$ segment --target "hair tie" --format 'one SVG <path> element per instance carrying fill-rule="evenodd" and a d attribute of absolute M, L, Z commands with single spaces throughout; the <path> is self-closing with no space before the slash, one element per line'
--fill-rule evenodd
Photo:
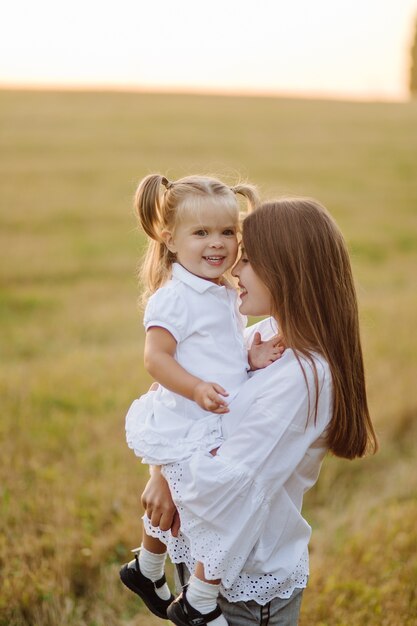
<path fill-rule="evenodd" d="M 166 177 L 162 177 L 161 182 L 165 187 L 167 190 L 171 188 L 173 185 L 173 183 L 169 181 Z"/>

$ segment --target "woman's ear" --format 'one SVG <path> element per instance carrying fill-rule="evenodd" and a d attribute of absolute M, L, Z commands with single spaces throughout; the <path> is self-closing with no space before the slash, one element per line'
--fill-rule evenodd
<path fill-rule="evenodd" d="M 177 251 L 173 235 L 171 231 L 165 230 L 161 232 L 161 237 L 164 243 L 170 252 L 174 253 L 174 255 Z"/>

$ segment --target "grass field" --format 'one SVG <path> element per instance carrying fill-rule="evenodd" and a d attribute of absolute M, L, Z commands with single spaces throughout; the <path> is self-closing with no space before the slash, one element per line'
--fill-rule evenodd
<path fill-rule="evenodd" d="M 358 289 L 371 409 L 382 447 L 378 455 L 358 462 L 326 459 L 319 483 L 306 499 L 305 515 L 313 527 L 310 585 L 304 597 L 301 626 L 410 626 L 417 623 L 417 332 L 417 104 L 387 104 L 196 96 L 95 93 L 0 92 L 1 155 L 0 168 L 0 331 L 1 335 L 0 392 L 2 408 L 0 422 L 0 626 L 154 626 L 158 624 L 118 582 L 118 568 L 139 541 L 139 495 L 147 473 L 124 443 L 124 415 L 129 402 L 150 384 L 142 365 L 143 331 L 136 303 L 138 292 L 134 270 L 144 241 L 137 230 L 130 202 L 138 179 L 157 170 L 173 178 L 192 172 L 216 173 L 234 183 L 239 175 L 259 184 L 263 197 L 294 193 L 317 197 L 332 211 L 348 240 Z"/>

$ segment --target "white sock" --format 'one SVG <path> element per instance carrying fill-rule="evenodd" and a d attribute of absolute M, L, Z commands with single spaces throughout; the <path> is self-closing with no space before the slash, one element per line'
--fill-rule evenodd
<path fill-rule="evenodd" d="M 215 609 L 217 604 L 217 600 L 219 593 L 220 584 L 214 584 L 208 583 L 199 579 L 193 575 L 190 578 L 186 593 L 186 597 L 191 606 L 203 614 L 207 614 Z M 210 626 L 227 626 L 227 622 L 224 616 L 220 615 L 219 617 L 209 622 Z"/>
<path fill-rule="evenodd" d="M 139 558 L 139 563 L 142 574 L 153 582 L 157 581 L 163 576 L 166 557 L 167 553 L 158 554 L 150 552 L 142 545 L 140 549 Z M 171 593 L 167 583 L 166 583 L 161 587 L 155 589 L 156 594 L 163 600 L 167 600 L 171 597 Z"/>

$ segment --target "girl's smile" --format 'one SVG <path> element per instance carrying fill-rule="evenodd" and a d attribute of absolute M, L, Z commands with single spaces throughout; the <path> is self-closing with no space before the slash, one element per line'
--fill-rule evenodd
<path fill-rule="evenodd" d="M 209 264 L 215 267 L 220 266 L 223 262 L 225 258 L 224 256 L 205 256 L 207 257 L 203 257 Z"/>
<path fill-rule="evenodd" d="M 173 232 L 165 231 L 161 234 L 169 250 L 176 255 L 177 261 L 190 272 L 200 277 L 217 283 L 220 278 L 235 262 L 238 248 L 237 235 L 237 226 L 228 214 L 220 207 L 215 205 L 206 207 L 198 216 L 192 215 L 185 215 Z"/>

